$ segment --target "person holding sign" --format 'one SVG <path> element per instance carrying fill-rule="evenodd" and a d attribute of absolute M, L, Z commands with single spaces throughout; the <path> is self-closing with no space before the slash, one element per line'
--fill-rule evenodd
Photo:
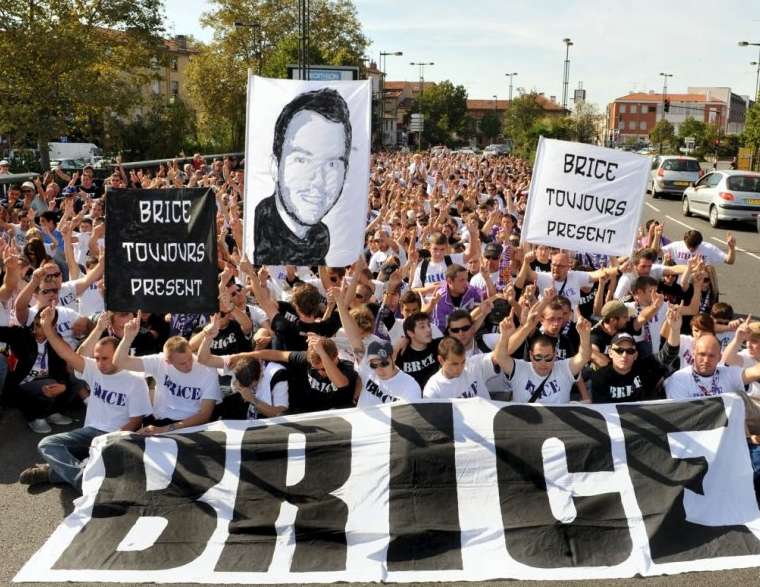
<path fill-rule="evenodd" d="M 124 325 L 124 335 L 117 348 L 113 361 L 117 368 L 132 371 L 142 372 L 153 377 L 156 382 L 153 410 L 153 422 L 140 429 L 141 433 L 149 435 L 159 434 L 206 423 L 211 419 L 215 405 L 221 402 L 221 394 L 216 371 L 199 363 L 191 352 L 188 340 L 177 336 L 169 338 L 166 342 L 162 353 L 140 357 L 129 356 L 129 350 L 140 329 L 143 314 L 139 311 L 137 316 Z"/>
<path fill-rule="evenodd" d="M 274 132 L 273 151 L 276 178 L 275 193 L 256 205 L 254 224 L 254 263 L 258 265 L 278 265 L 284 263 L 299 265 L 325 265 L 325 258 L 330 248 L 330 231 L 322 221 L 341 196 L 348 167 L 352 136 L 349 110 L 345 101 L 335 89 L 325 88 L 300 94 L 284 107 L 277 119 Z"/>

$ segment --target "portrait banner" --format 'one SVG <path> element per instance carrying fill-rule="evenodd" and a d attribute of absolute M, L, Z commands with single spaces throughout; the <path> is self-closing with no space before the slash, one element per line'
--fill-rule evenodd
<path fill-rule="evenodd" d="M 160 313 L 215 313 L 218 309 L 218 286 L 216 224 L 216 205 L 214 193 L 208 188 L 173 188 L 169 189 L 126 189 L 109 191 L 106 200 L 106 265 L 105 269 L 106 309 L 113 311 L 142 311 Z"/>
<path fill-rule="evenodd" d="M 221 421 L 175 433 L 148 437 L 120 432 L 95 438 L 83 477 L 83 496 L 45 544 L 18 573 L 14 581 L 46 581 L 279 584 L 284 583 L 486 581 L 496 579 L 563 580 L 607 579 L 760 566 L 760 513 L 753 488 L 753 472 L 744 432 L 744 404 L 740 397 L 724 395 L 690 401 L 561 406 L 488 401 L 479 398 L 390 404 L 252 421 Z"/>
<path fill-rule="evenodd" d="M 311 81 L 272 79 L 249 75 L 246 138 L 244 227 L 245 251 L 255 265 L 344 266 L 352 264 L 363 250 L 368 204 L 369 159 L 371 135 L 371 86 L 369 81 Z"/>
<path fill-rule="evenodd" d="M 593 253 L 618 256 L 631 254 L 639 225 L 650 167 L 650 159 L 633 153 L 585 144 L 540 137 L 521 235 L 522 242 L 540 244 L 581 253 Z"/>

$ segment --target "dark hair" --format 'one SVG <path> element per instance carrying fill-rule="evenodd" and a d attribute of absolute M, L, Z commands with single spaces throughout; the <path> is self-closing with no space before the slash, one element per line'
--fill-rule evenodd
<path fill-rule="evenodd" d="M 405 336 L 409 332 L 414 332 L 418 323 L 423 322 L 431 322 L 430 316 L 426 313 L 422 312 L 416 312 L 404 319 L 403 326 Z"/>
<path fill-rule="evenodd" d="M 52 211 L 44 211 L 46 212 L 42 212 L 39 216 L 40 219 L 44 219 L 50 222 L 56 223 L 58 219 L 58 216 L 56 212 Z"/>
<path fill-rule="evenodd" d="M 547 336 L 543 334 L 539 334 L 533 338 L 530 342 L 530 350 L 533 351 L 537 345 L 545 346 L 549 346 L 555 349 L 555 343 L 552 339 Z"/>
<path fill-rule="evenodd" d="M 730 304 L 723 302 L 716 302 L 710 310 L 710 315 L 715 319 L 727 320 L 731 321 L 734 317 L 734 312 L 733 308 Z"/>
<path fill-rule="evenodd" d="M 249 387 L 255 383 L 260 379 L 262 371 L 261 364 L 256 358 L 247 358 L 238 362 L 232 371 L 233 375 L 240 385 L 244 387 Z"/>
<path fill-rule="evenodd" d="M 445 275 L 446 280 L 452 280 L 456 278 L 459 273 L 468 271 L 465 267 L 454 263 L 449 266 L 446 270 Z"/>
<path fill-rule="evenodd" d="M 703 236 L 699 231 L 695 230 L 688 230 L 684 235 L 683 240 L 688 248 L 695 248 L 699 246 L 703 241 Z"/>
<path fill-rule="evenodd" d="M 654 262 L 657 260 L 657 252 L 650 248 L 645 248 L 637 252 L 634 256 L 635 262 L 637 264 L 640 260 L 645 259 Z"/>
<path fill-rule="evenodd" d="M 273 152 L 279 164 L 282 153 L 282 149 L 287 129 L 294 116 L 301 111 L 310 111 L 318 114 L 330 121 L 343 124 L 345 144 L 345 165 L 348 165 L 352 139 L 352 130 L 349 110 L 345 101 L 336 90 L 329 88 L 324 88 L 304 93 L 298 95 L 282 109 L 275 124 L 273 144 Z"/>
<path fill-rule="evenodd" d="M 316 287 L 310 284 L 300 283 L 294 288 L 291 302 L 299 311 L 305 315 L 314 317 L 320 314 L 321 307 L 321 295 Z"/>
<path fill-rule="evenodd" d="M 469 321 L 470 324 L 473 324 L 473 318 L 467 310 L 460 309 L 456 309 L 448 316 L 447 321 L 447 329 L 451 324 L 451 323 L 456 321 L 465 319 Z"/>
<path fill-rule="evenodd" d="M 715 333 L 715 323 L 713 318 L 708 314 L 704 313 L 700 313 L 693 317 L 689 325 L 693 328 L 695 327 L 699 330 L 703 332 Z"/>
<path fill-rule="evenodd" d="M 441 359 L 446 360 L 452 355 L 457 356 L 464 356 L 466 353 L 464 346 L 459 340 L 450 336 L 446 336 L 441 341 L 438 347 L 438 355 Z"/>
<path fill-rule="evenodd" d="M 112 336 L 107 336 L 102 338 L 97 341 L 96 346 L 103 345 L 110 345 L 114 350 L 118 347 L 119 341 L 116 337 Z"/>
<path fill-rule="evenodd" d="M 401 304 L 416 304 L 421 307 L 422 304 L 420 296 L 418 293 L 410 289 L 402 294 L 399 300 Z"/>
<path fill-rule="evenodd" d="M 634 293 L 640 291 L 644 291 L 648 287 L 652 286 L 656 287 L 658 284 L 657 280 L 650 276 L 641 276 L 636 279 L 631 287 L 631 291 Z"/>

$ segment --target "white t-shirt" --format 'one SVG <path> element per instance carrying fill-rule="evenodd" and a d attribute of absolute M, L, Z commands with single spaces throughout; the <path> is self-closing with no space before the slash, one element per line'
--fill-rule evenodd
<path fill-rule="evenodd" d="M 537 398 L 536 403 L 547 404 L 561 404 L 570 402 L 570 394 L 575 378 L 569 368 L 569 359 L 561 360 L 555 360 L 551 372 L 548 377 L 536 373 L 530 361 L 515 359 L 514 364 L 514 369 L 510 379 L 513 394 L 512 401 L 522 403 L 528 403 L 534 392 L 540 385 L 542 381 L 546 379 L 541 395 Z"/>
<path fill-rule="evenodd" d="M 758 361 L 752 357 L 747 349 L 746 349 L 739 352 L 738 355 L 743 360 L 742 369 L 750 368 L 756 365 Z M 751 395 L 760 397 L 760 382 L 756 381 L 750 384 L 747 392 Z"/>
<path fill-rule="evenodd" d="M 89 317 L 104 311 L 105 309 L 103 296 L 96 283 L 91 284 L 81 295 L 79 298 L 79 313 Z"/>
<path fill-rule="evenodd" d="M 694 360 L 693 351 L 693 344 L 694 340 L 691 335 L 680 335 L 679 356 L 679 364 L 681 369 L 685 367 L 693 365 Z"/>
<path fill-rule="evenodd" d="M 47 377 L 49 368 L 48 353 L 47 343 L 44 341 L 42 342 L 37 342 L 37 353 L 34 364 L 28 373 L 21 382 L 22 384 Z"/>
<path fill-rule="evenodd" d="M 87 406 L 84 426 L 90 426 L 105 432 L 110 432 L 118 430 L 128 422 L 129 418 L 151 414 L 152 408 L 150 403 L 148 387 L 144 378 L 124 369 L 113 374 L 104 374 L 98 369 L 95 359 L 84 357 L 85 367 L 83 372 L 75 372 L 76 376 L 86 382 L 91 390 Z"/>
<path fill-rule="evenodd" d="M 143 363 L 145 374 L 153 377 L 156 382 L 153 413 L 158 420 L 166 418 L 177 421 L 195 415 L 200 409 L 202 400 L 213 400 L 219 404 L 222 398 L 216 370 L 198 363 L 194 356 L 192 370 L 188 373 L 180 372 L 168 362 L 163 352 L 162 353 L 144 356 L 139 358 Z"/>
<path fill-rule="evenodd" d="M 355 365 L 362 382 L 362 389 L 358 401 L 357 406 L 361 408 L 399 401 L 406 401 L 410 402 L 419 400 L 422 396 L 421 388 L 414 378 L 399 369 L 391 379 L 380 379 L 369 366 L 366 356 L 361 362 Z"/>
<path fill-rule="evenodd" d="M 445 277 L 447 266 L 445 259 L 437 263 L 430 260 L 428 264 L 424 287 L 436 283 L 445 282 Z M 413 289 L 423 287 L 421 280 L 421 275 L 422 261 L 417 265 L 412 285 Z M 449 255 L 453 265 L 454 264 L 464 265 L 464 254 L 458 253 Z"/>
<path fill-rule="evenodd" d="M 79 311 L 79 301 L 76 292 L 76 280 L 70 280 L 72 281 L 63 282 L 59 292 L 59 305 L 76 311 Z"/>
<path fill-rule="evenodd" d="M 470 281 L 470 285 L 480 290 L 484 297 L 486 297 L 487 291 L 487 287 L 486 282 L 481 273 L 477 273 L 472 277 Z M 492 284 L 496 285 L 499 281 L 500 276 L 499 271 L 497 271 L 490 274 Z"/>
<path fill-rule="evenodd" d="M 683 400 L 718 395 L 724 393 L 744 391 L 744 384 L 742 380 L 743 367 L 720 364 L 712 376 L 704 377 L 695 373 L 692 366 L 683 367 L 665 380 L 665 391 L 668 399 Z"/>
<path fill-rule="evenodd" d="M 676 264 L 687 264 L 690 259 L 698 255 L 703 255 L 706 264 L 711 265 L 716 265 L 724 263 L 726 258 L 726 254 L 713 244 L 706 242 L 701 243 L 693 253 L 688 249 L 683 241 L 675 241 L 661 248 L 664 253 L 670 253 L 671 257 Z"/>
<path fill-rule="evenodd" d="M 272 380 L 278 372 L 285 373 L 285 367 L 275 362 L 269 362 L 264 366 L 263 371 L 255 389 L 253 391 L 254 397 L 259 401 L 269 404 L 270 406 L 289 407 L 289 392 L 288 383 L 286 379 L 279 377 L 280 380 L 272 385 Z M 233 370 L 229 368 L 229 360 L 233 355 L 225 355 L 220 357 L 224 362 L 224 368 L 217 370 L 221 376 L 229 376 L 234 378 Z M 253 403 L 248 403 L 247 414 L 247 419 L 255 420 L 263 417 L 259 413 Z"/>
<path fill-rule="evenodd" d="M 619 279 L 614 294 L 614 298 L 619 300 L 624 298 L 630 294 L 633 284 L 639 276 L 636 272 L 624 273 Z M 660 281 L 662 279 L 664 272 L 664 266 L 660 264 L 653 264 L 650 271 L 649 276 L 656 280 Z"/>
<path fill-rule="evenodd" d="M 75 321 L 82 317 L 79 313 L 71 309 L 60 306 L 56 306 L 57 316 L 56 331 L 72 349 L 76 349 L 78 342 L 74 336 L 72 328 Z M 30 326 L 39 310 L 35 305 L 29 308 L 26 326 Z"/>
<path fill-rule="evenodd" d="M 447 378 L 441 370 L 434 374 L 425 385 L 423 392 L 423 398 L 460 398 L 481 397 L 490 400 L 490 395 L 487 389 L 486 382 L 497 374 L 497 368 L 494 364 L 491 353 L 474 355 L 466 359 L 464 371 L 460 376 L 452 379 Z"/>
<path fill-rule="evenodd" d="M 540 294 L 547 288 L 554 288 L 558 295 L 561 295 L 569 299 L 574 310 L 580 302 L 582 294 L 580 289 L 590 287 L 594 284 L 588 272 L 569 270 L 566 280 L 558 281 L 554 280 L 551 273 L 538 271 L 536 273 L 536 280 L 538 289 Z"/>
<path fill-rule="evenodd" d="M 406 261 L 406 256 L 402 247 L 397 254 L 390 246 L 387 251 L 378 250 L 372 255 L 368 264 L 369 270 L 373 273 L 377 273 L 388 258 L 394 256 L 398 257 L 402 267 Z"/>
<path fill-rule="evenodd" d="M 85 265 L 92 233 L 86 232 L 76 233 L 78 241 L 73 244 L 75 259 L 78 264 L 83 266 Z"/>
<path fill-rule="evenodd" d="M 666 320 L 667 314 L 667 304 L 662 304 L 653 318 L 643 325 L 640 334 L 634 336 L 635 342 L 641 342 L 649 340 L 651 344 L 652 355 L 658 353 L 660 349 L 660 334 L 662 326 Z M 629 315 L 636 316 L 642 311 L 637 308 L 636 302 L 629 302 L 625 304 L 629 309 Z"/>

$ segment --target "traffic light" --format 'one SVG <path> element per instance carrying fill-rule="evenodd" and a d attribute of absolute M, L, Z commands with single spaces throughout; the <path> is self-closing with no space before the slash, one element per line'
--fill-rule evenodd
<path fill-rule="evenodd" d="M 670 111 L 670 100 L 666 98 L 664 102 L 664 110 L 666 113 Z"/>

